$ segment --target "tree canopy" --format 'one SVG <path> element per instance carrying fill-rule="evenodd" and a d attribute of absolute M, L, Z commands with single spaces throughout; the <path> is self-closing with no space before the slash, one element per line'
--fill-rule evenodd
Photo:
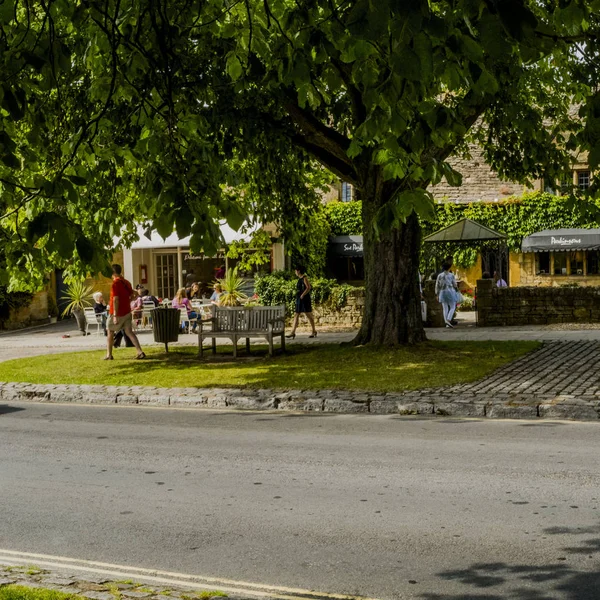
<path fill-rule="evenodd" d="M 600 98 L 598 82 L 600 0 L 201 0 L 0 0 L 0 172 L 1 200 L 0 231 L 6 258 L 2 279 L 30 277 L 61 261 L 77 270 L 102 268 L 115 235 L 131 240 L 134 221 L 143 221 L 166 236 L 175 227 L 180 235 L 192 234 L 192 249 L 212 252 L 219 237 L 217 221 L 224 218 L 235 228 L 247 217 L 279 221 L 285 234 L 294 236 L 293 220 L 316 201 L 325 176 L 315 163 L 356 186 L 363 203 L 367 288 L 366 326 L 381 331 L 392 322 L 386 342 L 417 340 L 405 332 L 419 328 L 415 276 L 418 259 L 410 250 L 418 239 L 418 218 L 431 216 L 432 199 L 426 188 L 444 178 L 459 186 L 461 177 L 446 160 L 474 140 L 483 147 L 487 161 L 503 176 L 520 181 L 542 176 L 558 179 L 569 169 L 570 149 L 588 150 L 592 168 L 600 162 Z M 372 289 L 376 277 L 395 306 L 379 304 Z M 384 263 L 389 270 L 375 275 L 375 265 Z M 373 312 L 383 315 L 377 325 L 369 318 Z"/>

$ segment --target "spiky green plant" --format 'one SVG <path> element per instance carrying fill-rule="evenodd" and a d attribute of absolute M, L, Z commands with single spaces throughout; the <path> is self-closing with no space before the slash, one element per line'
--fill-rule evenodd
<path fill-rule="evenodd" d="M 65 291 L 65 295 L 60 298 L 68 302 L 61 315 L 64 317 L 77 311 L 83 311 L 84 308 L 92 306 L 92 298 L 93 288 L 87 285 L 82 281 L 75 281 L 68 285 Z"/>
<path fill-rule="evenodd" d="M 239 306 L 242 302 L 242 301 L 247 299 L 247 295 L 242 292 L 244 284 L 244 279 L 238 275 L 238 270 L 236 266 L 235 268 L 227 270 L 224 278 L 217 280 L 221 285 L 223 291 L 219 299 L 219 304 L 222 306 Z"/>

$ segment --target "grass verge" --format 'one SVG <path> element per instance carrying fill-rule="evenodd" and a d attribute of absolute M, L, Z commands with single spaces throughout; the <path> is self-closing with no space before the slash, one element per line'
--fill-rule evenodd
<path fill-rule="evenodd" d="M 58 384 L 92 384 L 170 387 L 240 387 L 286 389 L 339 389 L 396 392 L 459 384 L 480 379 L 499 367 L 539 347 L 539 342 L 446 342 L 432 341 L 412 347 L 384 348 L 329 345 L 309 346 L 294 345 L 285 355 L 278 355 L 271 359 L 265 356 L 265 348 L 253 347 L 251 355 L 232 360 L 230 347 L 223 347 L 216 356 L 198 360 L 195 348 L 180 348 L 167 354 L 159 348 L 147 349 L 148 360 L 136 361 L 134 349 L 124 349 L 117 352 L 114 361 L 103 361 L 104 351 L 94 351 L 49 355 L 0 362 L 0 381 Z"/>
<path fill-rule="evenodd" d="M 65 593 L 55 590 L 40 588 L 32 588 L 24 586 L 12 585 L 0 587 L 0 600 L 80 600 L 82 597 L 72 594 Z"/>
<path fill-rule="evenodd" d="M 76 594 L 70 594 L 55 590 L 43 588 L 36 588 L 18 585 L 9 585 L 0 587 L 0 600 L 87 600 L 84 596 Z M 190 592 L 189 595 L 181 595 L 182 600 L 207 600 L 214 597 L 227 597 L 227 594 L 220 591 L 216 590 L 212 591 Z"/>

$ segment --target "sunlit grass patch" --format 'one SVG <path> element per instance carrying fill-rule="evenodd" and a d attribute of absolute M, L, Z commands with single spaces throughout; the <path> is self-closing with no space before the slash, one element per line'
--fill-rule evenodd
<path fill-rule="evenodd" d="M 383 392 L 403 391 L 451 385 L 477 380 L 503 365 L 540 346 L 538 342 L 439 342 L 435 341 L 409 347 L 360 347 L 332 345 L 307 346 L 293 345 L 287 353 L 269 358 L 264 347 L 253 347 L 249 357 L 241 350 L 237 361 L 231 357 L 231 347 L 222 347 L 217 355 L 200 360 L 194 348 L 179 348 L 166 354 L 159 348 L 147 349 L 148 360 L 136 361 L 133 348 L 117 351 L 114 361 L 103 361 L 104 351 L 92 351 L 32 357 L 0 363 L 0 381 L 60 384 L 93 384 L 166 387 L 229 387 L 369 390 Z"/>

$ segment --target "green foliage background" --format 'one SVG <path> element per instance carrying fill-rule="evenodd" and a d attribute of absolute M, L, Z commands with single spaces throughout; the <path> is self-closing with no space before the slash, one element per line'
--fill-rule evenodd
<path fill-rule="evenodd" d="M 258 276 L 255 282 L 255 290 L 264 305 L 276 305 L 285 304 L 287 316 L 295 314 L 295 305 L 297 278 L 292 271 L 276 271 L 268 275 Z M 336 279 L 319 278 L 309 279 L 312 287 L 311 298 L 314 305 L 327 305 L 335 309 L 339 309 L 345 306 L 349 292 L 358 288 L 345 284 L 339 284 Z"/>

